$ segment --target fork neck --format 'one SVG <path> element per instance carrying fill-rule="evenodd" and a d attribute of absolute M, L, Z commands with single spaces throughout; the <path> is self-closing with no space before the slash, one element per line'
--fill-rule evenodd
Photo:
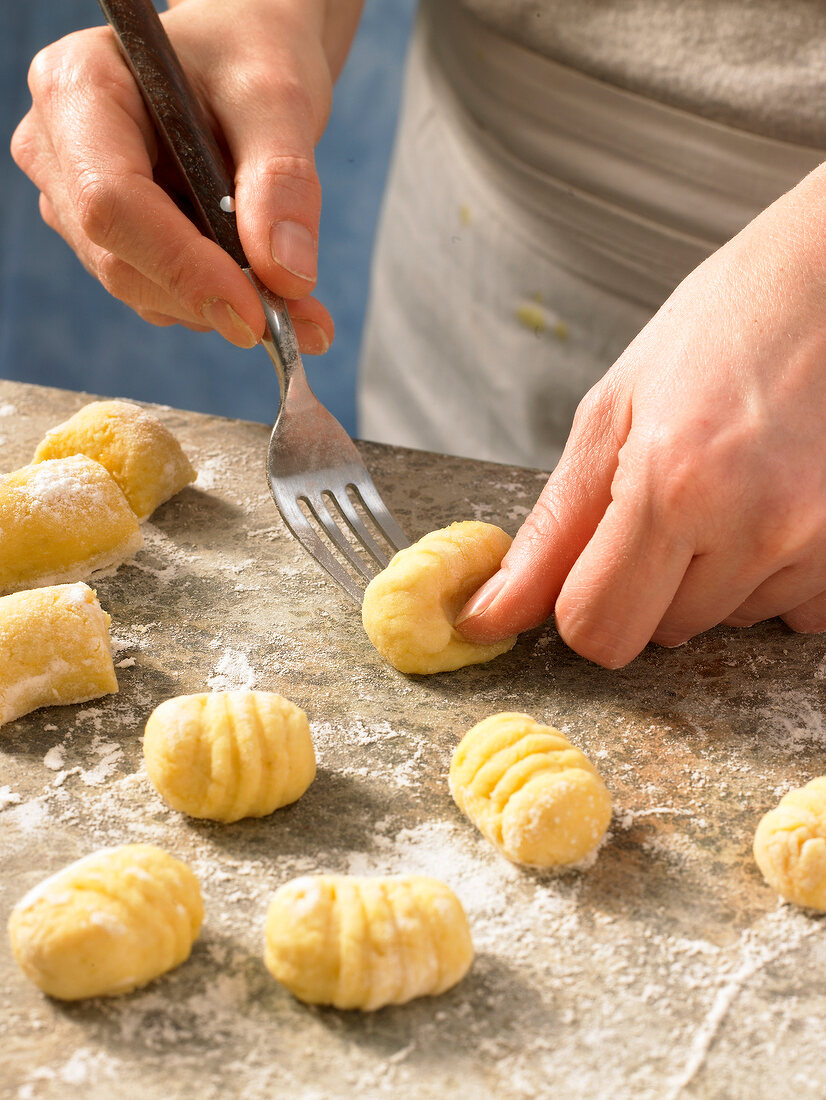
<path fill-rule="evenodd" d="M 250 268 L 245 268 L 244 272 L 250 280 L 258 293 L 262 303 L 267 323 L 268 334 L 264 336 L 262 343 L 273 362 L 279 382 L 281 401 L 282 406 L 290 387 L 297 383 L 306 386 L 307 381 L 294 328 L 284 299 L 272 292 L 255 274 Z"/>

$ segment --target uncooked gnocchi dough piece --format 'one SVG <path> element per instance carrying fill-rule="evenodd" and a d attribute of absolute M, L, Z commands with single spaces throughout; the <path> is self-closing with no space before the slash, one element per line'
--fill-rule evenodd
<path fill-rule="evenodd" d="M 0 479 L 0 593 L 86 579 L 96 571 L 116 566 L 131 557 L 143 543 L 138 522 L 119 487 L 101 464 L 85 456 L 76 455 L 23 467 Z"/>
<path fill-rule="evenodd" d="M 155 787 L 170 806 L 191 816 L 227 822 L 267 815 L 302 796 L 314 778 L 316 765 L 307 716 L 301 709 L 276 693 L 260 691 L 229 691 L 182 696 L 165 701 L 151 714 L 145 729 L 144 752 L 148 774 Z"/>
<path fill-rule="evenodd" d="M 119 400 L 92 402 L 81 409 L 68 420 L 49 431 L 35 452 L 34 462 L 77 454 L 84 454 L 102 464 L 117 482 L 139 520 L 147 518 L 157 507 L 195 479 L 197 475 L 175 437 L 155 415 L 133 403 Z"/>
<path fill-rule="evenodd" d="M 13 954 L 27 977 L 45 993 L 63 1000 L 122 994 L 139 987 L 183 962 L 189 955 L 203 920 L 203 907 L 198 879 L 186 865 L 156 846 L 138 844 L 100 850 L 71 864 L 32 889 L 14 908 L 8 925 Z"/>
<path fill-rule="evenodd" d="M 541 868 L 562 867 L 579 862 L 596 848 L 606 832 L 611 816 L 611 800 L 605 785 L 591 762 L 555 728 L 539 724 L 524 713 L 500 713 L 487 718 L 471 728 L 454 751 L 449 776 L 449 787 L 458 806 L 493 844 L 514 862 Z"/>
<path fill-rule="evenodd" d="M 757 864 L 767 882 L 786 900 L 801 906 L 826 911 L 826 776 L 816 778 L 801 788 L 790 791 L 780 801 L 777 807 L 764 815 L 756 830 L 753 849 Z"/>
<path fill-rule="evenodd" d="M 490 524 L 464 520 L 430 533 L 411 546 L 398 552 L 386 568 L 371 581 L 366 590 L 362 610 L 363 625 L 372 643 L 395 668 L 404 673 L 430 674 L 488 661 L 511 649 L 517 640 L 515 636 L 494 644 L 475 644 L 463 638 L 453 625 L 457 614 L 475 591 L 496 572 L 512 540 L 502 529 Z"/>
<path fill-rule="evenodd" d="M 109 633 L 110 616 L 101 609 L 94 591 L 83 582 L 14 593 L 0 598 L 0 725 L 40 707 L 84 702 L 118 690 L 111 652 Z"/>
<path fill-rule="evenodd" d="M 442 882 L 425 876 L 394 876 L 382 878 L 326 875 L 300 877 L 277 889 L 267 912 L 265 963 L 271 974 L 295 996 L 304 1002 L 371 1011 L 390 1004 L 401 1004 L 419 996 L 440 994 L 457 983 L 467 973 L 473 958 L 473 947 L 466 915 L 456 895 Z"/>

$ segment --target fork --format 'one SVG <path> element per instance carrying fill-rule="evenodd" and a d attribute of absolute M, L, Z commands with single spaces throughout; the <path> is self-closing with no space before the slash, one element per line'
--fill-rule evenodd
<path fill-rule="evenodd" d="M 312 393 L 304 370 L 294 329 L 284 300 L 269 290 L 251 270 L 236 228 L 233 180 L 200 103 L 191 87 L 151 0 L 98 0 L 143 94 L 158 132 L 170 152 L 191 206 L 191 218 L 238 263 L 260 296 L 268 328 L 263 343 L 276 369 L 281 400 L 268 447 L 267 472 L 271 494 L 290 532 L 358 606 L 362 602 L 365 586 L 409 541 L 387 507 L 346 430 Z"/>

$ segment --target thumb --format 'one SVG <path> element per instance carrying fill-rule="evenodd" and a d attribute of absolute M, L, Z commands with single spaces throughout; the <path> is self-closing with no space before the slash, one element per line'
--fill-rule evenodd
<path fill-rule="evenodd" d="M 611 488 L 620 449 L 628 433 L 629 424 L 607 377 L 581 401 L 563 456 L 517 534 L 498 571 L 471 598 L 458 615 L 454 625 L 467 640 L 487 644 L 538 626 L 550 617 L 566 577 L 596 529 L 611 500 Z"/>

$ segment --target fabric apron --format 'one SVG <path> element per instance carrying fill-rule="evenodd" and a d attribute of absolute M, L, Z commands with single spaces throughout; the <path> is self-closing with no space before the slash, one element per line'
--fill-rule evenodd
<path fill-rule="evenodd" d="M 402 114 L 377 238 L 360 372 L 359 433 L 363 438 L 516 464 L 552 469 L 562 451 L 577 405 L 679 283 L 699 263 L 826 158 L 825 152 L 727 127 L 587 77 L 501 37 L 450 0 L 425 0 L 420 11 L 408 61 Z"/>

